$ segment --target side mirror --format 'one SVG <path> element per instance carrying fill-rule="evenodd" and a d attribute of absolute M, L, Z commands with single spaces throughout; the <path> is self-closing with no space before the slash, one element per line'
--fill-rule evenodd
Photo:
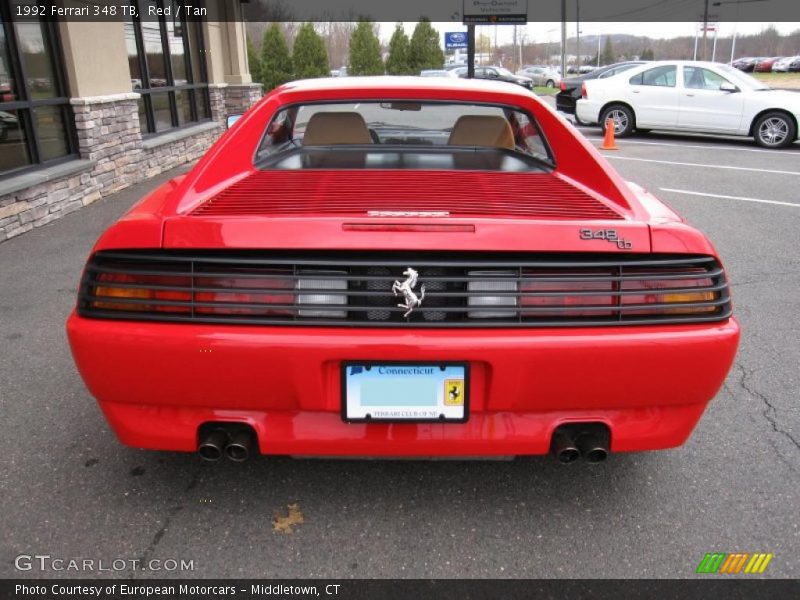
<path fill-rule="evenodd" d="M 239 114 L 234 114 L 236 115 L 229 115 L 226 120 L 226 126 L 229 130 L 243 115 Z"/>
<path fill-rule="evenodd" d="M 729 82 L 726 82 L 721 84 L 719 89 L 722 91 L 730 93 L 735 93 L 739 91 L 739 88 L 733 84 Z"/>

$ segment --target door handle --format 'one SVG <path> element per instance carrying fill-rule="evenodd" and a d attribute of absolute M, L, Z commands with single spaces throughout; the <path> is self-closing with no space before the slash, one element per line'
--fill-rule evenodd
<path fill-rule="evenodd" d="M 692 93 L 686 93 L 686 96 L 690 97 L 694 97 L 694 94 Z"/>
<path fill-rule="evenodd" d="M 640 91 L 638 90 L 634 90 L 636 89 L 632 90 L 632 92 L 636 94 L 640 93 Z"/>

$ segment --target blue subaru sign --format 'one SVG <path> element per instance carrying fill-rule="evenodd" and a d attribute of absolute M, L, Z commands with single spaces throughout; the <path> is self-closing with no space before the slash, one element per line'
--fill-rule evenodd
<path fill-rule="evenodd" d="M 452 49 L 466 49 L 468 45 L 468 32 L 445 32 L 445 49 L 449 50 Z"/>

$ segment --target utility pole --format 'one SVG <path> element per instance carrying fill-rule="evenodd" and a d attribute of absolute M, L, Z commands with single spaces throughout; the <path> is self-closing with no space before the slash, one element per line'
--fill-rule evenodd
<path fill-rule="evenodd" d="M 709 0 L 704 0 L 704 11 L 703 26 L 702 49 L 702 60 L 707 60 L 707 31 L 709 15 Z"/>
<path fill-rule="evenodd" d="M 513 31 L 513 53 L 512 66 L 517 60 L 517 26 L 515 23 Z M 513 69 L 513 71 L 516 71 L 522 67 L 520 65 L 516 65 Z"/>
<path fill-rule="evenodd" d="M 566 78 L 567 72 L 566 47 L 566 0 L 561 0 L 561 72 L 561 76 Z"/>
<path fill-rule="evenodd" d="M 468 30 L 467 37 L 468 35 L 467 48 L 467 78 L 474 78 L 475 72 L 474 64 L 475 62 L 475 57 L 476 41 L 475 37 L 476 33 L 475 29 L 475 25 L 471 23 L 467 25 Z"/>
<path fill-rule="evenodd" d="M 579 68 L 581 64 L 580 45 L 580 0 L 576 0 L 576 47 L 577 45 L 576 54 L 576 70 L 579 74 Z"/>
<path fill-rule="evenodd" d="M 711 62 L 715 62 L 718 33 L 718 28 L 719 30 L 718 23 L 715 27 L 713 43 L 712 48 L 712 53 Z"/>
<path fill-rule="evenodd" d="M 602 37 L 599 33 L 598 35 L 597 56 L 597 68 L 601 67 L 600 66 L 600 57 L 601 39 Z"/>

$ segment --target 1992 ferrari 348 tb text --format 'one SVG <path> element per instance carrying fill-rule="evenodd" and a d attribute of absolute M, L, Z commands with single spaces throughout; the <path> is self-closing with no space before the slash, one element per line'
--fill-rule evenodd
<path fill-rule="evenodd" d="M 501 456 L 553 453 L 561 461 L 605 459 L 607 453 L 675 447 L 686 440 L 731 368 L 739 337 L 725 273 L 711 242 L 650 193 L 625 181 L 573 128 L 527 90 L 510 84 L 455 79 L 356 77 L 294 82 L 274 90 L 241 118 L 188 173 L 167 183 L 142 200 L 100 237 L 87 262 L 67 331 L 79 371 L 122 443 L 143 448 L 199 452 L 205 458 L 242 460 L 253 454 L 333 456 Z"/>

